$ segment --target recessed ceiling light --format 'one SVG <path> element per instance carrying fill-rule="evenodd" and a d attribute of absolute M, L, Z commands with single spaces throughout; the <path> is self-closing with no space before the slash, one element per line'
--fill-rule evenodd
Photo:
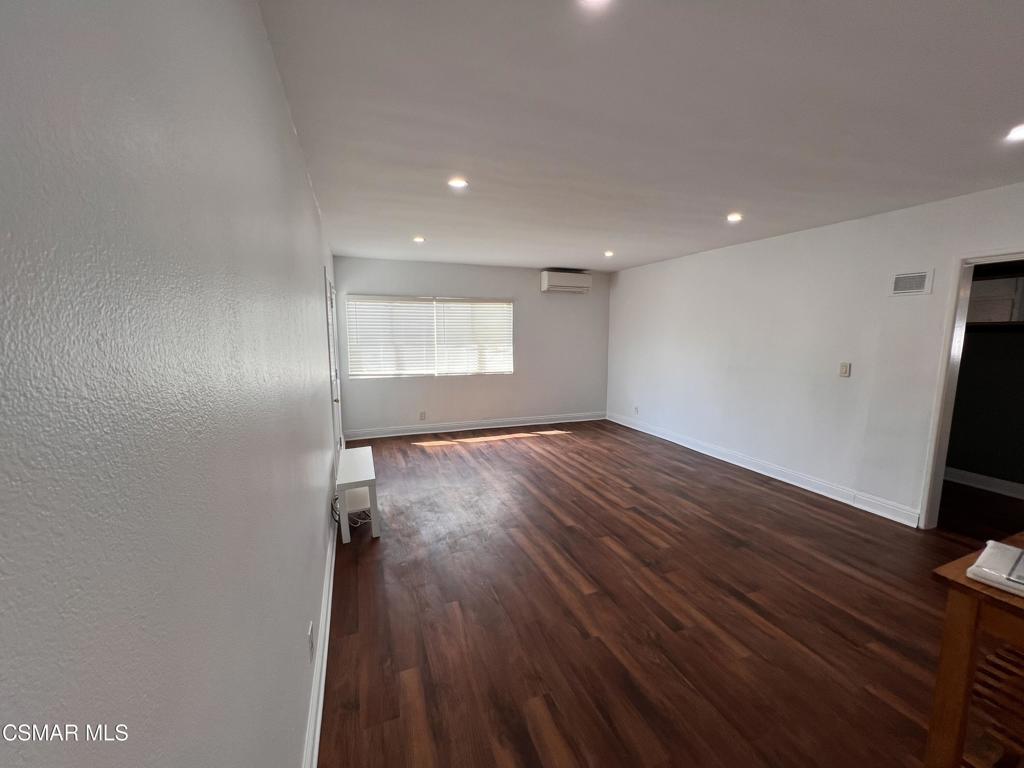
<path fill-rule="evenodd" d="M 455 190 L 462 190 L 467 188 L 469 184 L 465 178 L 460 176 L 456 176 L 449 179 L 447 183 L 449 187 Z"/>
<path fill-rule="evenodd" d="M 1008 142 L 1020 142 L 1024 141 L 1024 123 L 1013 128 L 1007 135 L 1005 139 Z"/>
<path fill-rule="evenodd" d="M 727 222 L 731 224 L 735 224 L 743 221 L 744 217 L 742 213 L 733 211 L 729 213 L 726 218 Z"/>
<path fill-rule="evenodd" d="M 604 257 L 607 258 L 611 258 L 615 255 L 613 251 L 609 250 L 605 250 L 607 251 L 604 251 Z"/>
<path fill-rule="evenodd" d="M 413 242 L 419 244 L 425 243 L 425 239 L 422 235 L 418 235 L 413 237 Z"/>
<path fill-rule="evenodd" d="M 577 0 L 578 4 L 585 9 L 592 11 L 600 11 L 605 9 L 611 5 L 612 0 Z"/>

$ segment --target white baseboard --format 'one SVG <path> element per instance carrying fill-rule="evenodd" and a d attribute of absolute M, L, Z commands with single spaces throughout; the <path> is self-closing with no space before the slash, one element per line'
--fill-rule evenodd
<path fill-rule="evenodd" d="M 951 467 L 946 467 L 944 476 L 946 480 L 1010 497 L 1024 500 L 1024 484 L 975 473 Z"/>
<path fill-rule="evenodd" d="M 317 647 L 314 660 L 313 682 L 310 699 L 303 757 L 302 768 L 317 768 L 318 756 L 325 686 L 331 612 L 333 593 L 334 571 L 337 542 L 337 530 L 332 523 L 328 546 L 322 592 L 322 600 L 317 637 Z"/>
<path fill-rule="evenodd" d="M 918 527 L 919 510 L 885 499 L 842 486 L 728 449 L 651 425 L 636 419 L 608 412 L 608 420 L 667 440 L 704 454 L 842 502 L 911 527 Z"/>
<path fill-rule="evenodd" d="M 555 423 L 600 420 L 605 418 L 605 412 L 592 412 L 546 415 L 523 417 L 489 419 L 469 421 L 434 423 L 420 423 L 413 425 L 349 430 L 345 432 L 345 440 L 357 440 L 384 437 L 464 431 L 492 428 L 539 425 Z"/>

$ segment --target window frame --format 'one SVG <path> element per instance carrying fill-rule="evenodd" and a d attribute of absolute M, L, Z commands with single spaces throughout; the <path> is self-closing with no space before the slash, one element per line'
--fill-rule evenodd
<path fill-rule="evenodd" d="M 516 321 L 515 300 L 511 298 L 477 297 L 466 297 L 383 294 L 345 293 L 345 328 L 345 378 L 351 380 L 413 379 L 420 378 L 457 378 L 477 376 L 498 376 L 515 375 Z M 383 301 L 431 303 L 434 308 L 434 346 L 435 354 L 434 373 L 362 374 L 352 374 L 351 369 L 351 351 L 348 316 L 348 307 L 350 299 Z M 436 306 L 438 302 L 447 303 L 508 304 L 511 315 L 511 368 L 507 371 L 452 373 L 438 373 L 436 360 L 437 348 L 437 313 Z"/>

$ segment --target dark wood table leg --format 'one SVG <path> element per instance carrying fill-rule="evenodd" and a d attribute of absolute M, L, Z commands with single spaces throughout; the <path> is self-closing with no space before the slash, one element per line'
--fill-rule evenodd
<path fill-rule="evenodd" d="M 974 597 L 956 589 L 950 589 L 948 596 L 941 650 L 925 759 L 925 768 L 961 768 L 969 705 L 976 663 L 977 630 L 980 602 Z"/>

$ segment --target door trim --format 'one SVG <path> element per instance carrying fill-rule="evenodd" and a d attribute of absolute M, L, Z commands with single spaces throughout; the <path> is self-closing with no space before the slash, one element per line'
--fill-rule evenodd
<path fill-rule="evenodd" d="M 330 391 L 332 414 L 333 448 L 336 457 L 339 451 L 344 448 L 344 437 L 340 399 L 341 395 L 341 383 L 338 341 L 337 300 L 337 294 L 327 266 L 325 264 L 324 271 L 328 350 L 328 362 L 330 370 Z"/>

